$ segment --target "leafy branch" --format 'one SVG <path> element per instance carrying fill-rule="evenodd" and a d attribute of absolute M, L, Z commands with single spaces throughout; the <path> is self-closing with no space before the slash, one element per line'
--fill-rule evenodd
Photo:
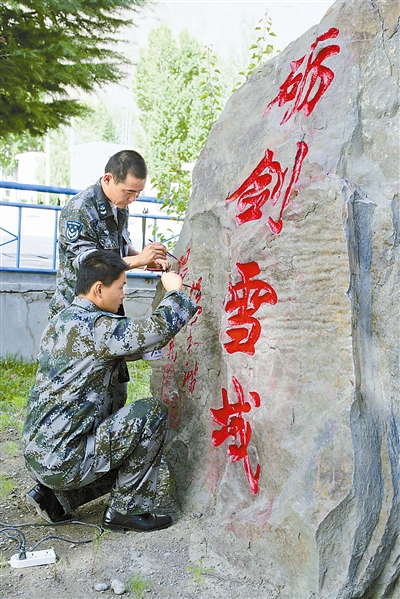
<path fill-rule="evenodd" d="M 202 127 L 206 138 L 213 124 L 214 124 L 222 110 L 220 80 L 220 71 L 217 67 L 217 63 L 218 59 L 216 55 L 213 51 L 212 45 L 206 45 L 201 57 L 200 72 L 202 78 L 200 82 L 200 86 L 202 90 L 200 97 L 202 104 Z"/>
<path fill-rule="evenodd" d="M 257 39 L 250 47 L 251 56 L 249 64 L 246 70 L 239 72 L 242 78 L 235 86 L 231 93 L 236 91 L 251 75 L 255 67 L 259 66 L 261 63 L 270 58 L 275 51 L 275 49 L 269 38 L 277 36 L 272 30 L 272 20 L 267 11 L 264 16 L 258 23 L 254 30 L 257 34 Z"/>

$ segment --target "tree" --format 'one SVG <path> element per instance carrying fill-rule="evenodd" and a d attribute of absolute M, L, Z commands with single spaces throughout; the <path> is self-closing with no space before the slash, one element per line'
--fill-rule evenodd
<path fill-rule="evenodd" d="M 104 103 L 100 102 L 96 103 L 92 100 L 88 100 L 86 104 L 90 110 L 86 117 L 74 119 L 73 128 L 74 145 L 90 142 L 99 141 L 117 143 L 118 139 L 116 129 L 116 120 L 114 115 L 107 108 Z M 58 186 L 70 187 L 72 127 L 61 126 L 55 130 L 52 130 L 49 135 L 50 153 L 50 175 L 51 185 Z M 60 201 L 60 196 L 55 194 L 49 198 L 52 203 L 58 204 Z M 120 115 L 117 113 L 117 121 Z"/>
<path fill-rule="evenodd" d="M 180 34 L 178 42 L 173 38 L 171 30 L 163 24 L 150 32 L 147 47 L 141 50 L 135 73 L 134 86 L 137 104 L 142 113 L 140 118 L 146 137 L 145 153 L 152 177 L 152 181 L 159 190 L 159 196 L 171 210 L 179 215 L 185 212 L 190 193 L 191 179 L 190 173 L 184 165 L 195 161 L 204 142 L 202 134 L 202 103 L 200 99 L 200 61 L 202 53 L 200 44 L 185 31 Z"/>
<path fill-rule="evenodd" d="M 33 137 L 28 133 L 24 133 L 20 135 L 9 134 L 6 139 L 0 139 L 0 165 L 3 175 L 10 176 L 16 173 L 18 162 L 15 156 L 23 152 L 42 152 L 44 149 L 44 138 Z"/>
<path fill-rule="evenodd" d="M 152 175 L 152 182 L 159 191 L 158 197 L 163 201 L 169 213 L 175 213 L 180 216 L 185 214 L 190 195 L 191 183 L 190 173 L 183 169 L 186 162 L 192 163 L 196 161 L 211 129 L 228 99 L 233 82 L 227 69 L 218 66 L 218 58 L 210 45 L 201 50 L 199 43 L 186 32 L 182 32 L 177 42 L 168 27 L 161 26 L 150 32 L 147 47 L 141 50 L 134 78 L 134 88 L 137 104 L 141 112 L 140 118 L 146 138 L 142 147 Z M 236 90 L 262 61 L 272 56 L 274 49 L 268 38 L 276 36 L 271 30 L 271 20 L 266 13 L 255 28 L 257 38 L 250 48 L 251 59 L 246 71 L 242 71 L 243 81 L 237 84 Z"/>
<path fill-rule="evenodd" d="M 55 129 L 61 124 L 67 124 L 72 116 L 82 116 L 86 111 L 85 106 L 77 99 L 71 97 L 72 92 L 91 92 L 99 85 L 109 82 L 117 82 L 123 75 L 123 68 L 129 61 L 111 48 L 118 40 L 117 35 L 125 25 L 132 25 L 132 15 L 148 0 L 26 0 L 19 2 L 4 0 L 0 5 L 0 138 L 29 132 L 32 136 L 41 136 L 49 129 Z"/>
<path fill-rule="evenodd" d="M 218 62 L 218 57 L 214 52 L 212 46 L 208 45 L 204 49 L 201 59 L 200 71 L 202 76 L 200 84 L 202 91 L 200 98 L 202 102 L 202 126 L 203 134 L 202 145 L 204 144 L 213 124 L 214 124 L 222 110 L 221 73 L 217 66 Z"/>

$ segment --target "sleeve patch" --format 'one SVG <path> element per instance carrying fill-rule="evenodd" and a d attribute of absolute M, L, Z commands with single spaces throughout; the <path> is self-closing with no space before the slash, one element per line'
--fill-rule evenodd
<path fill-rule="evenodd" d="M 74 242 L 78 240 L 83 226 L 82 223 L 73 220 L 69 220 L 66 224 L 66 237 L 69 242 Z"/>

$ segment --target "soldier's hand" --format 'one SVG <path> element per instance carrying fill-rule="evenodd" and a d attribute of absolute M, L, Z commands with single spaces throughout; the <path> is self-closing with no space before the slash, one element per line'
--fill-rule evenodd
<path fill-rule="evenodd" d="M 167 250 L 164 245 L 158 242 L 151 242 L 145 246 L 143 250 L 139 253 L 137 257 L 140 261 L 140 265 L 150 268 L 165 270 L 168 268 L 169 264 L 167 257 Z"/>
<path fill-rule="evenodd" d="M 165 290 L 168 292 L 173 290 L 177 291 L 181 291 L 183 283 L 181 276 L 174 272 L 170 272 L 166 273 L 163 273 L 161 277 L 161 281 Z"/>

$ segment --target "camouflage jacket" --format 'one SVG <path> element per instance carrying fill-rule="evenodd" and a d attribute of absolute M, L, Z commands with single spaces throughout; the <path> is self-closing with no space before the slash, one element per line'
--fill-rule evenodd
<path fill-rule="evenodd" d="M 55 293 L 49 304 L 49 312 L 50 318 L 71 304 L 75 296 L 75 291 L 77 272 L 81 262 L 86 255 L 95 249 L 107 249 L 115 251 L 123 257 L 128 256 L 128 247 L 131 243 L 128 229 L 129 209 L 117 209 L 118 225 L 115 219 L 109 202 L 104 194 L 99 179 L 95 184 L 82 191 L 72 198 L 61 211 L 59 226 L 59 239 L 58 243 L 59 259 Z"/>
<path fill-rule="evenodd" d="M 181 292 L 172 291 L 167 293 L 151 317 L 131 318 L 101 311 L 95 304 L 79 296 L 75 298 L 72 305 L 62 311 L 50 321 L 42 336 L 38 357 L 39 362 L 35 383 L 29 395 L 26 418 L 23 431 L 23 452 L 27 466 L 40 481 L 40 473 L 53 473 L 55 477 L 61 473 L 71 480 L 83 459 L 89 464 L 93 443 L 92 433 L 96 426 L 112 413 L 113 385 L 119 372 L 121 357 L 129 355 L 139 359 L 147 351 L 164 347 L 193 316 L 197 310 L 196 304 Z"/>

